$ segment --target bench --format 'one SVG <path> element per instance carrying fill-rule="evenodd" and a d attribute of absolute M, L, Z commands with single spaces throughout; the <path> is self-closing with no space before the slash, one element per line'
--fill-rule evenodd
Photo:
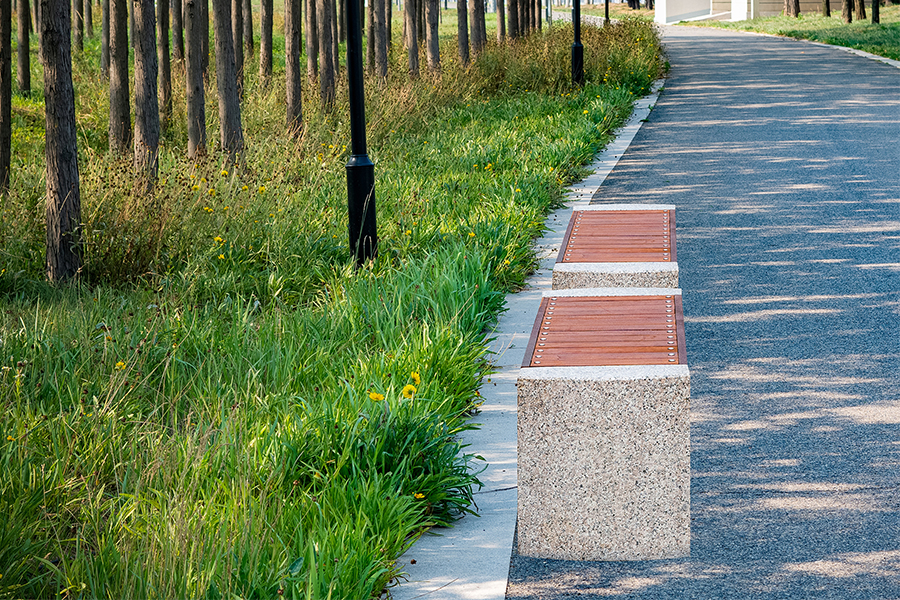
<path fill-rule="evenodd" d="M 690 465 L 689 410 L 690 378 L 686 360 L 680 290 L 661 288 L 599 288 L 545 292 L 518 379 L 518 552 L 524 556 L 569 560 L 645 560 L 688 556 L 690 547 Z"/>
<path fill-rule="evenodd" d="M 552 289 L 566 289 L 600 287 L 645 287 L 678 288 L 678 270 L 675 240 L 675 207 L 670 205 L 611 204 L 607 205 L 589 205 L 574 211 L 552 273 Z"/>

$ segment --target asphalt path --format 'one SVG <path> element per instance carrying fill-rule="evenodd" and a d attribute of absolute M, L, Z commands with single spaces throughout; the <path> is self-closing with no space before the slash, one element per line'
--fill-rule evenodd
<path fill-rule="evenodd" d="M 839 50 L 790 40 L 698 28 L 672 27 L 664 29 L 671 72 L 658 102 L 626 153 L 593 198 L 593 202 L 664 203 L 677 205 L 677 256 L 683 293 L 688 361 L 691 371 L 692 548 L 688 558 L 637 562 L 572 562 L 534 559 L 513 554 L 506 600 L 589 598 L 900 599 L 900 69 Z"/>

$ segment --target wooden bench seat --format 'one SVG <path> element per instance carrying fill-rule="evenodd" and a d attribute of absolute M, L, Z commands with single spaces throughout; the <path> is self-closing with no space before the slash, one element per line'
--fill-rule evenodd
<path fill-rule="evenodd" d="M 648 205 L 613 204 L 609 205 L 590 205 L 574 211 L 553 270 L 552 289 L 570 289 L 596 287 L 678 287 L 678 270 L 675 239 L 675 207 L 670 205 Z"/>

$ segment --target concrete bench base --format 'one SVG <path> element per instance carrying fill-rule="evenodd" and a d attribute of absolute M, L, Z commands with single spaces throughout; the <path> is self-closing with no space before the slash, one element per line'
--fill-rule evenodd
<path fill-rule="evenodd" d="M 688 556 L 690 548 L 690 375 L 686 361 L 680 289 L 616 289 L 608 288 L 545 292 L 518 381 L 518 550 L 523 556 L 568 560 L 647 560 Z"/>
<path fill-rule="evenodd" d="M 556 263 L 552 273 L 552 288 L 555 290 L 606 287 L 633 287 L 678 288 L 679 272 L 677 263 L 634 262 L 632 263 Z"/>
<path fill-rule="evenodd" d="M 519 409 L 518 552 L 524 556 L 568 560 L 640 560 L 674 558 L 690 555 L 689 375 L 687 365 L 651 365 L 636 367 L 551 367 L 522 369 L 518 385 Z"/>

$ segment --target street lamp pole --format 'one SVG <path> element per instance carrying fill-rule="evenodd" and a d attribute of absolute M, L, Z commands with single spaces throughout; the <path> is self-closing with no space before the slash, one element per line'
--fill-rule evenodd
<path fill-rule="evenodd" d="M 573 0 L 572 16 L 572 20 L 574 28 L 574 41 L 571 50 L 571 57 L 572 79 L 573 85 L 584 86 L 583 50 L 583 46 L 581 42 L 581 27 L 580 0 Z"/>
<path fill-rule="evenodd" d="M 347 3 L 348 32 L 347 37 L 347 59 L 350 111 L 351 156 L 346 166 L 347 176 L 349 226 L 349 244 L 359 266 L 376 255 L 377 249 L 377 238 L 374 181 L 374 166 L 367 154 L 362 56 L 362 41 L 360 15 L 360 3 L 354 0 Z"/>

